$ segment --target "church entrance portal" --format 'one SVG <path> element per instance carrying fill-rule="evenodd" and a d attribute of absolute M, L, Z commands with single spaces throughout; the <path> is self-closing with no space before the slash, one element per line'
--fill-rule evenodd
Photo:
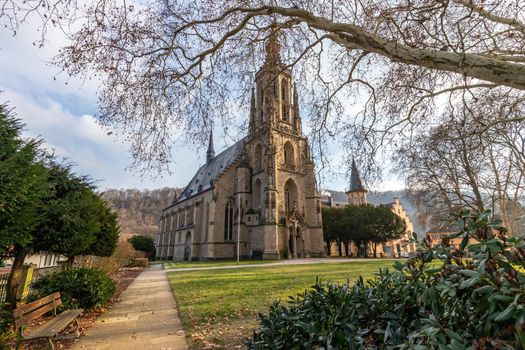
<path fill-rule="evenodd" d="M 186 236 L 184 254 L 184 260 L 191 260 L 192 248 L 192 243 L 191 234 L 189 231 Z"/>

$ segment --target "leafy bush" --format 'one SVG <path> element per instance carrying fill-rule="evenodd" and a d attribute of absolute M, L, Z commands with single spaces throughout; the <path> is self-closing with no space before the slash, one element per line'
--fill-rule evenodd
<path fill-rule="evenodd" d="M 148 236 L 137 235 L 128 239 L 128 241 L 132 244 L 135 249 L 143 252 L 146 253 L 148 258 L 154 258 L 156 253 L 154 242 L 153 238 Z"/>
<path fill-rule="evenodd" d="M 130 261 L 130 263 L 126 266 L 131 267 L 147 267 L 149 263 L 149 259 L 147 258 L 135 258 Z"/>
<path fill-rule="evenodd" d="M 395 271 L 381 270 L 376 279 L 364 282 L 361 278 L 353 286 L 316 283 L 313 288 L 290 300 L 290 305 L 272 304 L 268 315 L 260 315 L 261 326 L 247 343 L 250 349 L 308 349 L 313 348 L 336 349 L 458 349 L 525 349 L 525 274 L 525 242 L 524 238 L 506 237 L 498 222 L 490 222 L 488 211 L 478 215 L 467 212 L 451 215 L 459 230 L 458 237 L 463 237 L 460 248 L 453 248 L 446 237 L 440 245 L 432 249 L 428 239 L 422 242 L 420 252 L 404 264 L 398 261 L 394 265 Z"/>
<path fill-rule="evenodd" d="M 125 241 L 119 241 L 115 250 L 110 257 L 90 256 L 81 256 L 75 259 L 75 267 L 92 268 L 100 270 L 110 275 L 114 274 L 121 268 L 128 266 L 135 256 L 135 250 L 129 242 Z"/>
<path fill-rule="evenodd" d="M 88 310 L 105 304 L 112 296 L 116 290 L 115 282 L 103 272 L 95 269 L 79 268 L 49 274 L 41 277 L 32 286 L 37 298 L 44 297 L 55 292 L 60 292 L 64 308 L 83 308 Z"/>
<path fill-rule="evenodd" d="M 11 312 L 9 311 L 8 304 L 0 300 L 0 335 L 1 335 L 6 332 L 10 329 L 13 323 L 13 320 Z"/>

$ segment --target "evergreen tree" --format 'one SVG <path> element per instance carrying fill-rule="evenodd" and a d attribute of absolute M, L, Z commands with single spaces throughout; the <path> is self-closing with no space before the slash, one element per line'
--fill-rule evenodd
<path fill-rule="evenodd" d="M 20 272 L 25 256 L 30 252 L 33 239 L 32 233 L 41 218 L 38 214 L 41 204 L 40 198 L 46 189 L 46 171 L 39 159 L 40 155 L 38 148 L 41 140 L 21 138 L 21 133 L 25 126 L 11 114 L 5 105 L 0 105 L 0 259 L 13 258 L 13 267 L 8 282 L 7 301 L 9 308 L 14 305 Z"/>

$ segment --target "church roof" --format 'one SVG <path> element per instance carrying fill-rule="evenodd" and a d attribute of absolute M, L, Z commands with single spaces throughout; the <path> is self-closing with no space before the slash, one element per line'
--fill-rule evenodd
<path fill-rule="evenodd" d="M 213 158 L 208 162 L 201 166 L 192 179 L 178 198 L 175 203 L 181 202 L 188 198 L 205 191 L 211 188 L 216 180 L 220 178 L 223 173 L 242 155 L 243 149 L 247 138 L 245 137 L 234 144 Z"/>

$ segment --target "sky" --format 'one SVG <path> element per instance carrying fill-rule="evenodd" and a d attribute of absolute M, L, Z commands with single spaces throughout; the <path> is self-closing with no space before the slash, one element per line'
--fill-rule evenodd
<path fill-rule="evenodd" d="M 39 48 L 33 44 L 39 37 L 36 27 L 29 22 L 18 31 L 16 36 L 4 29 L 0 29 L 0 103 L 6 103 L 26 125 L 25 137 L 39 137 L 45 141 L 44 146 L 58 156 L 67 158 L 74 166 L 75 171 L 79 174 L 92 176 L 100 190 L 111 188 L 125 188 L 152 189 L 166 186 L 175 187 L 184 187 L 190 180 L 201 164 L 205 162 L 206 147 L 181 146 L 173 152 L 170 167 L 173 173 L 153 176 L 143 175 L 129 167 L 132 161 L 129 146 L 117 132 L 109 133 L 100 126 L 94 116 L 97 106 L 96 95 L 98 82 L 93 80 L 83 80 L 69 77 L 48 63 L 57 52 L 68 40 L 59 32 L 50 32 L 43 48 Z M 345 191 L 348 182 L 344 175 L 324 175 L 321 185 L 322 188 Z M 214 130 L 215 137 L 214 142 L 217 155 L 233 142 L 222 136 L 221 130 Z M 401 182 L 393 177 L 376 186 L 375 190 L 392 190 L 401 188 Z M 340 168 L 337 160 L 344 150 L 334 148 L 330 150 L 333 169 Z"/>

